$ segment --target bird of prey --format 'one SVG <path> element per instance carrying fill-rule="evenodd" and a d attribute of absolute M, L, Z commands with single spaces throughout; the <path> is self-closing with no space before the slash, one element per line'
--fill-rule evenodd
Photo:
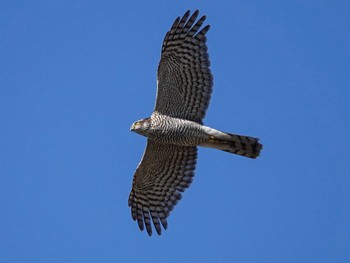
<path fill-rule="evenodd" d="M 154 111 L 150 117 L 137 121 L 131 125 L 131 130 L 148 138 L 146 148 L 141 161 L 138 166 L 133 179 L 132 188 L 128 201 L 131 211 L 132 218 L 137 222 L 141 231 L 146 228 L 148 235 L 152 235 L 152 221 L 156 231 L 160 236 L 162 228 L 167 229 L 167 218 L 174 207 L 181 198 L 182 194 L 190 185 L 193 179 L 196 166 L 197 152 L 197 146 L 213 148 L 251 158 L 258 157 L 262 148 L 258 138 L 239 135 L 223 132 L 203 125 L 203 121 L 211 96 L 213 83 L 206 43 L 206 35 L 211 25 L 202 26 L 207 16 L 202 16 L 197 20 L 199 12 L 197 9 L 192 15 L 187 11 L 181 18 L 177 17 L 170 29 L 166 34 L 162 45 L 161 56 L 157 77 L 157 95 Z"/>

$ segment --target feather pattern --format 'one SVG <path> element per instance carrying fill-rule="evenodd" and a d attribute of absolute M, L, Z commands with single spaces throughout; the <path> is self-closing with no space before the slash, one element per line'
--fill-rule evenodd
<path fill-rule="evenodd" d="M 162 229 L 161 224 L 165 230 L 167 227 L 167 218 L 174 207 L 181 198 L 181 193 L 185 191 L 190 185 L 193 179 L 197 156 L 197 147 L 189 146 L 164 145 L 148 140 L 145 152 L 141 161 L 134 175 L 132 190 L 130 194 L 128 204 L 131 208 L 131 212 L 132 218 L 138 222 L 140 230 L 146 229 L 148 234 L 152 235 L 151 219 L 152 220 L 156 231 L 160 236 Z"/>
<path fill-rule="evenodd" d="M 206 42 L 206 34 L 209 29 L 209 25 L 202 26 L 207 17 L 203 16 L 198 19 L 198 10 L 191 15 L 189 10 L 181 17 L 176 18 L 170 29 L 166 34 L 163 42 L 160 62 L 158 68 L 157 96 L 154 111 L 150 117 L 137 121 L 131 126 L 131 130 L 136 132 L 148 138 L 147 145 L 142 159 L 135 172 L 131 191 L 128 202 L 133 220 L 137 221 L 140 230 L 146 229 L 148 234 L 152 235 L 152 222 L 156 231 L 160 235 L 163 229 L 167 228 L 167 219 L 171 212 L 182 197 L 182 193 L 189 187 L 193 179 L 196 166 L 197 152 L 197 146 L 209 147 L 252 158 L 259 156 L 262 146 L 257 138 L 229 133 L 222 132 L 203 125 L 203 121 L 211 97 L 213 82 Z"/>
<path fill-rule="evenodd" d="M 200 29 L 207 17 L 203 16 L 196 22 L 199 12 L 197 9 L 190 17 L 190 11 L 186 12 L 182 18 L 178 17 L 174 22 L 171 28 L 167 33 L 163 41 L 161 58 L 158 69 L 158 82 L 156 103 L 154 111 L 173 117 L 181 118 L 201 123 L 205 115 L 211 97 L 213 82 L 213 78 L 210 69 L 210 65 L 206 42 L 206 34 L 211 26 L 207 25 Z"/>

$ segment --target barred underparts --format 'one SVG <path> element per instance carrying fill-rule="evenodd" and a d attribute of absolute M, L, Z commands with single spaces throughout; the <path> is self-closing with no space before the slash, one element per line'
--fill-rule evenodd
<path fill-rule="evenodd" d="M 137 221 L 140 230 L 146 229 L 148 234 L 152 236 L 152 221 L 156 231 L 160 236 L 162 228 L 167 229 L 167 218 L 174 207 L 181 198 L 183 193 L 191 184 L 196 166 L 197 152 L 197 146 L 208 147 L 251 158 L 255 158 L 259 156 L 262 146 L 257 138 L 222 132 L 204 125 L 203 121 L 211 96 L 213 83 L 206 43 L 206 34 L 211 26 L 201 26 L 207 17 L 203 16 L 197 20 L 199 12 L 197 9 L 192 15 L 187 11 L 182 18 L 178 17 L 164 38 L 158 72 L 157 96 L 154 111 L 150 117 L 137 121 L 132 125 L 131 130 L 148 138 L 146 149 L 134 175 L 132 187 L 128 203 L 131 208 L 132 218 Z"/>

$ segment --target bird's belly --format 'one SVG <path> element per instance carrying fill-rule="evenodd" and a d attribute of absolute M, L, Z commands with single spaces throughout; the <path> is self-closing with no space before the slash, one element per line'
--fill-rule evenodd
<path fill-rule="evenodd" d="M 174 125 L 167 123 L 169 125 L 164 125 L 163 127 L 153 130 L 151 135 L 149 138 L 160 143 L 177 145 L 184 146 L 196 146 L 208 140 L 209 136 L 201 129 L 200 125 L 196 123 L 189 122 L 187 123 L 185 122 L 180 125 Z"/>

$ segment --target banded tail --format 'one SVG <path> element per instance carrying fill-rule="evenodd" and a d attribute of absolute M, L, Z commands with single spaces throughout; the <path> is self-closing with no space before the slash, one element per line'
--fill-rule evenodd
<path fill-rule="evenodd" d="M 259 139 L 252 137 L 233 134 L 219 131 L 205 126 L 204 128 L 208 135 L 210 135 L 210 139 L 207 142 L 200 144 L 200 146 L 218 149 L 224 151 L 232 153 L 250 158 L 257 158 L 260 154 L 261 149 L 262 150 L 263 146 L 259 143 Z"/>

